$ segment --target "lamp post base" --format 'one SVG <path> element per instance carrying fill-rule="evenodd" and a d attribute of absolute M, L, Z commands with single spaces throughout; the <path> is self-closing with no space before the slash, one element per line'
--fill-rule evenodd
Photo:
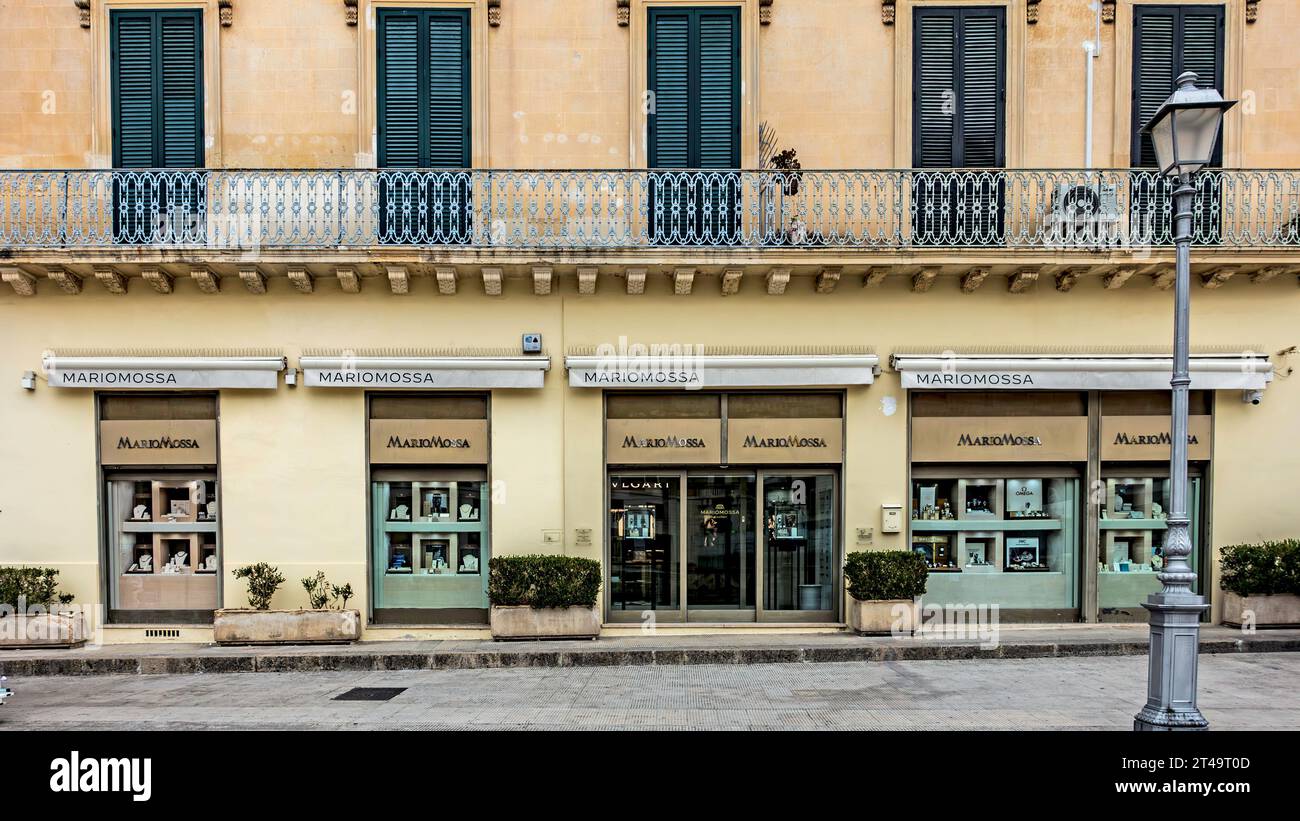
<path fill-rule="evenodd" d="M 1150 612 L 1149 685 L 1147 703 L 1134 718 L 1134 731 L 1173 731 L 1204 730 L 1208 728 L 1208 722 L 1196 706 L 1197 655 L 1199 647 L 1199 617 L 1208 606 L 1203 597 L 1196 595 L 1159 593 L 1151 595 L 1143 606 Z"/>

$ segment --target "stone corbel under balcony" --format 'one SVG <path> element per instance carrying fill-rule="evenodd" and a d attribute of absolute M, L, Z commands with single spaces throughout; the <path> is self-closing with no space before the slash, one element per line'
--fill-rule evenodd
<path fill-rule="evenodd" d="M 1085 286 L 1093 291 L 1136 292 L 1142 283 L 1160 291 L 1173 287 L 1173 254 L 1138 261 L 1120 254 L 1108 259 L 1019 259 L 1007 254 L 980 256 L 970 251 L 952 251 L 923 255 L 914 252 L 866 261 L 860 253 L 832 254 L 820 260 L 801 257 L 766 259 L 749 255 L 731 261 L 666 255 L 594 260 L 566 256 L 540 263 L 534 258 L 495 259 L 467 254 L 432 261 L 420 254 L 394 254 L 378 259 L 364 255 L 330 260 L 319 255 L 265 255 L 255 263 L 219 256 L 203 260 L 129 259 L 118 255 L 102 261 L 66 257 L 16 260 L 0 268 L 0 281 L 20 297 L 54 292 L 75 295 L 85 292 L 84 282 L 96 282 L 113 295 L 144 292 L 187 295 L 241 292 L 260 295 L 329 292 L 359 295 L 366 280 L 399 295 L 456 297 L 467 290 L 460 285 L 481 282 L 484 295 L 500 296 L 507 292 L 545 296 L 551 294 L 596 295 L 602 280 L 629 295 L 706 293 L 715 295 L 811 293 L 833 298 L 841 282 L 851 281 L 867 289 L 900 288 L 918 293 L 951 291 L 978 296 L 997 278 L 1014 294 L 1032 289 L 1041 282 L 1064 294 Z M 1261 251 L 1250 253 L 1200 255 L 1192 267 L 1193 282 L 1207 291 L 1265 285 L 1300 275 L 1299 257 Z M 222 279 L 242 287 L 222 288 Z M 133 280 L 143 288 L 129 288 Z"/>

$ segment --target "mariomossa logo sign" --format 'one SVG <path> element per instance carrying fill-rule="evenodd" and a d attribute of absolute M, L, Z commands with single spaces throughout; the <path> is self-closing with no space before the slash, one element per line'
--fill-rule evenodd
<path fill-rule="evenodd" d="M 957 447 L 1041 447 L 1043 443 L 1041 437 L 1031 434 L 1017 434 L 1007 433 L 991 435 L 972 435 L 968 433 L 963 433 L 958 438 Z"/>
<path fill-rule="evenodd" d="M 1172 435 L 1168 431 L 1152 434 L 1132 434 L 1122 431 L 1115 435 L 1113 444 L 1119 446 L 1168 446 L 1172 444 Z M 1197 436 L 1189 433 L 1187 440 L 1189 445 L 1196 445 L 1200 443 Z"/>
<path fill-rule="evenodd" d="M 473 446 L 468 438 L 452 438 L 435 435 L 427 437 L 404 437 L 397 435 L 391 435 L 387 442 L 387 447 L 393 449 L 411 448 L 424 449 L 468 449 Z"/>
<path fill-rule="evenodd" d="M 194 438 L 175 438 L 165 435 L 157 438 L 133 438 L 126 436 L 119 437 L 116 448 L 120 450 L 143 449 L 199 449 L 202 445 Z"/>
<path fill-rule="evenodd" d="M 626 435 L 623 439 L 623 448 L 706 448 L 708 443 L 702 438 L 696 437 L 684 437 L 673 435 L 658 437 L 640 437 L 632 435 Z"/>
<path fill-rule="evenodd" d="M 796 435 L 775 437 L 761 437 L 753 435 L 748 435 L 743 440 L 742 447 L 749 448 L 824 448 L 828 446 L 827 440 L 821 437 Z"/>
<path fill-rule="evenodd" d="M 174 372 L 148 371 L 65 371 L 59 371 L 59 384 L 73 386 L 153 385 L 178 385 L 178 379 Z"/>

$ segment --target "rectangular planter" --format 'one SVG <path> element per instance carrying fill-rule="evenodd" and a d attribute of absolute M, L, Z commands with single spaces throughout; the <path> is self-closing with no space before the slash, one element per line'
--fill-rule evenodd
<path fill-rule="evenodd" d="M 361 626 L 360 613 L 356 610 L 275 610 L 219 609 L 214 612 L 214 635 L 216 643 L 226 645 L 323 644 L 351 643 L 359 640 Z"/>
<path fill-rule="evenodd" d="M 915 608 L 912 600 L 860 601 L 849 596 L 848 601 L 848 621 L 851 629 L 861 635 L 892 635 L 896 628 L 900 633 L 910 635 L 915 631 Z M 899 615 L 895 611 L 896 607 L 906 608 Z"/>
<path fill-rule="evenodd" d="M 601 622 L 597 607 L 534 608 L 529 606 L 493 606 L 490 610 L 490 625 L 493 638 L 499 640 L 540 639 L 567 639 L 571 638 L 594 639 L 599 637 Z"/>
<path fill-rule="evenodd" d="M 1300 596 L 1292 594 L 1259 595 L 1241 596 L 1235 593 L 1224 591 L 1222 623 L 1229 626 L 1240 627 L 1248 621 L 1258 628 L 1276 628 L 1300 626 Z M 1253 620 L 1247 618 L 1247 613 L 1253 614 Z"/>
<path fill-rule="evenodd" d="M 85 616 L 79 612 L 74 614 L 49 613 L 36 615 L 19 614 L 0 618 L 0 649 L 63 648 L 79 647 L 88 640 Z"/>

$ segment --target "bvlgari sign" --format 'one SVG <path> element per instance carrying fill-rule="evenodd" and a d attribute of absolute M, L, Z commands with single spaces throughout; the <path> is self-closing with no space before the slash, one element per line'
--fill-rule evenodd
<path fill-rule="evenodd" d="M 1164 461 L 1170 459 L 1170 446 L 1172 441 L 1169 416 L 1103 416 L 1101 422 L 1101 460 L 1126 461 Z M 1191 415 L 1188 421 L 1188 446 L 1189 458 L 1193 460 L 1207 460 L 1211 458 L 1212 421 L 1210 415 Z"/>
<path fill-rule="evenodd" d="M 101 465 L 160 465 L 164 464 L 209 465 L 216 463 L 216 422 L 210 420 L 105 420 L 100 422 L 100 439 Z"/>
<path fill-rule="evenodd" d="M 717 419 L 608 419 L 606 425 L 607 461 L 613 464 L 719 464 L 721 457 L 721 421 Z"/>
<path fill-rule="evenodd" d="M 487 420 L 429 419 L 373 419 L 370 424 L 370 461 L 374 464 L 483 464 L 487 462 Z"/>
<path fill-rule="evenodd" d="M 728 421 L 728 462 L 734 464 L 772 463 L 777 464 L 839 463 L 842 459 L 843 441 L 841 418 L 810 418 L 764 419 L 737 418 Z"/>
<path fill-rule="evenodd" d="M 912 460 L 919 462 L 983 462 L 1038 461 L 1078 462 L 1087 460 L 1087 418 L 1080 416 L 1060 416 L 1056 417 L 914 417 L 912 421 Z"/>

